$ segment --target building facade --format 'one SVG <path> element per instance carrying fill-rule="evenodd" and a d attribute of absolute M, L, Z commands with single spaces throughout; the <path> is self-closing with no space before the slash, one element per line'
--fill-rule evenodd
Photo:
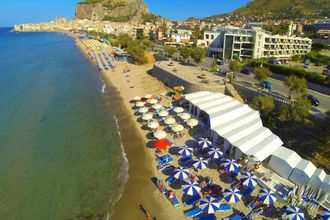
<path fill-rule="evenodd" d="M 293 37 L 274 35 L 260 28 L 252 29 L 229 28 L 222 27 L 209 30 L 204 32 L 204 39 L 198 42 L 198 46 L 202 46 L 207 47 L 207 55 L 221 59 L 232 59 L 237 58 L 241 59 L 248 58 L 262 58 L 266 57 L 289 58 L 295 55 L 303 55 L 307 53 L 311 50 L 312 40 L 307 38 Z"/>

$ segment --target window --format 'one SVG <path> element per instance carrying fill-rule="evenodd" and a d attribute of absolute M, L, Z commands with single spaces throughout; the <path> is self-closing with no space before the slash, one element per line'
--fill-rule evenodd
<path fill-rule="evenodd" d="M 205 35 L 206 39 L 209 39 L 209 34 L 207 34 Z"/>
<path fill-rule="evenodd" d="M 214 35 L 211 35 L 211 39 L 214 39 Z"/>

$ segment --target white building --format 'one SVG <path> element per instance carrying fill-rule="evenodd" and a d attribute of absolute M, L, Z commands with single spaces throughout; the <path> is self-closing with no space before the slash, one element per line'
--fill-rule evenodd
<path fill-rule="evenodd" d="M 198 46 L 203 46 L 207 47 L 208 55 L 220 58 L 221 59 L 233 59 L 234 57 L 243 58 L 261 58 L 266 57 L 289 58 L 295 55 L 303 55 L 307 53 L 311 50 L 312 40 L 308 38 L 293 37 L 274 35 L 260 28 L 250 29 L 231 28 L 219 27 L 204 32 L 204 39 L 198 42 Z"/>

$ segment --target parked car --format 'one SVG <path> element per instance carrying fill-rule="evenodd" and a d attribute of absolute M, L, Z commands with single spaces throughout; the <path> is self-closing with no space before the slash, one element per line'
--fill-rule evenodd
<path fill-rule="evenodd" d="M 308 95 L 307 98 L 314 107 L 320 106 L 319 105 L 320 103 L 318 99 L 312 95 Z"/>
<path fill-rule="evenodd" d="M 282 62 L 280 63 L 283 64 L 288 64 L 289 63 L 288 60 L 282 59 L 278 61 Z"/>
<path fill-rule="evenodd" d="M 249 75 L 253 72 L 252 71 L 251 69 L 245 69 L 241 70 L 241 73 L 248 75 Z"/>
<path fill-rule="evenodd" d="M 330 69 L 325 69 L 324 68 L 323 73 L 330 76 Z"/>
<path fill-rule="evenodd" d="M 271 64 L 281 64 L 281 61 L 276 59 L 271 59 L 273 60 L 269 60 L 268 63 Z"/>
<path fill-rule="evenodd" d="M 304 68 L 309 69 L 310 69 L 311 65 L 310 67 L 310 64 L 306 63 L 304 64 Z"/>
<path fill-rule="evenodd" d="M 216 61 L 217 65 L 223 65 L 224 64 L 223 60 L 217 59 Z"/>
<path fill-rule="evenodd" d="M 261 85 L 264 89 L 268 89 L 270 92 L 272 90 L 273 86 L 271 82 L 269 81 L 263 81 L 262 80 Z"/>

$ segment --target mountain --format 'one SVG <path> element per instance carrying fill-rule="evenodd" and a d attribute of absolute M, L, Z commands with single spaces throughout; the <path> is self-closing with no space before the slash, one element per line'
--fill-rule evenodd
<path fill-rule="evenodd" d="M 323 18 L 326 16 L 330 16 L 330 0 L 255 0 L 229 14 L 212 16 L 210 18 L 226 16 L 251 16 L 267 18 L 284 19 L 307 18 Z"/>
<path fill-rule="evenodd" d="M 143 16 L 149 13 L 148 7 L 143 0 L 86 0 L 81 2 L 76 5 L 75 19 L 86 19 L 99 21 L 106 20 L 117 22 L 137 21 L 141 21 Z"/>

